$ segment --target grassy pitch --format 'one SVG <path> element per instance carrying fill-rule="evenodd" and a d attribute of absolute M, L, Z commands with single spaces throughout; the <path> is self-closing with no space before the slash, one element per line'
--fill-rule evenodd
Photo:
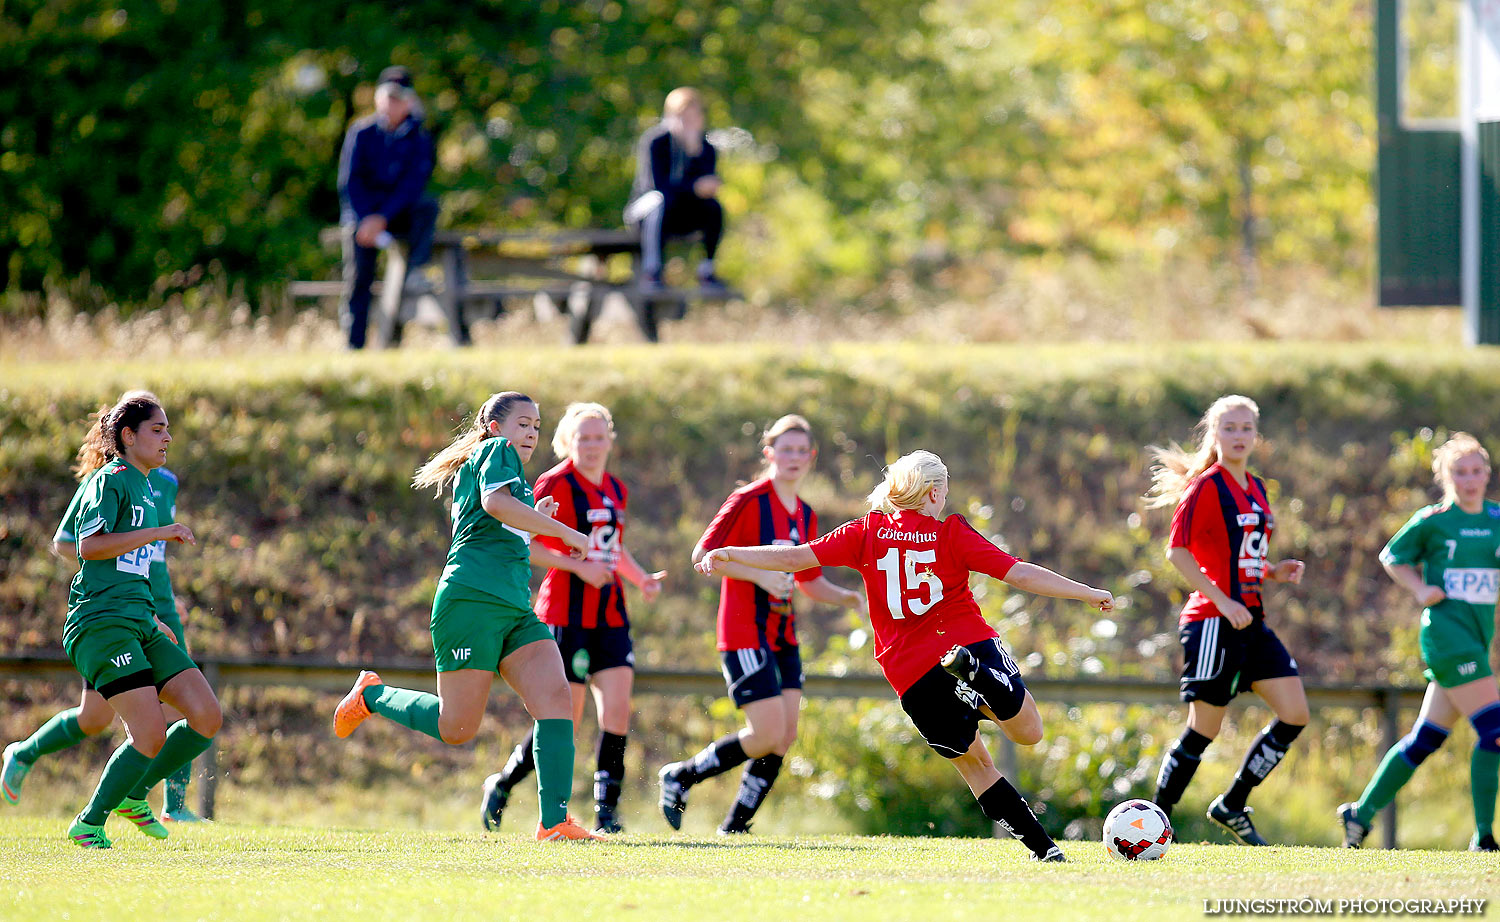
<path fill-rule="evenodd" d="M 1111 859 L 1097 843 L 1065 844 L 1071 863 L 1045 866 L 1029 861 L 1017 842 L 988 840 L 834 837 L 709 839 L 627 834 L 610 843 L 539 845 L 520 835 L 218 825 L 174 830 L 171 840 L 157 844 L 112 821 L 115 849 L 85 852 L 69 844 L 57 819 L 0 818 L 0 853 L 8 870 L 0 887 L 0 919 L 327 920 L 584 920 L 815 920 L 823 922 L 1110 919 L 1199 919 L 1221 899 L 1489 898 L 1500 893 L 1500 865 L 1492 854 L 1279 847 L 1256 849 L 1178 843 L 1162 861 L 1136 864 Z"/>

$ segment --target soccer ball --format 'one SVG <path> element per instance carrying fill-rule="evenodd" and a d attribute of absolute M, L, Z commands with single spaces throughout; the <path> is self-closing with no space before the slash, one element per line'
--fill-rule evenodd
<path fill-rule="evenodd" d="M 1155 860 L 1165 855 L 1173 838 L 1173 832 L 1168 817 L 1155 803 L 1142 799 L 1132 799 L 1119 804 L 1110 811 L 1103 824 L 1103 843 L 1110 855 L 1127 860 Z"/>

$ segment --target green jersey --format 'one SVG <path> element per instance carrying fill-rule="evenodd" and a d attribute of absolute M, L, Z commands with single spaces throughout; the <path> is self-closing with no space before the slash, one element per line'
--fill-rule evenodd
<path fill-rule="evenodd" d="M 154 550 L 151 543 L 114 558 L 86 561 L 79 555 L 80 568 L 73 580 L 69 595 L 69 609 L 64 631 L 64 641 L 91 617 L 103 614 L 151 619 L 153 608 L 149 572 Z M 94 534 L 127 532 L 158 526 L 156 503 L 146 476 L 126 462 L 116 459 L 91 475 L 83 484 L 83 495 L 76 513 L 76 540 L 80 542 Z"/>
<path fill-rule="evenodd" d="M 166 540 L 153 542 L 149 574 L 154 609 L 158 615 L 176 617 L 175 601 L 166 558 Z M 146 477 L 157 511 L 158 526 L 175 523 L 178 477 L 166 467 L 152 469 Z M 74 493 L 54 536 L 54 541 L 64 543 L 76 543 L 78 530 L 77 515 L 90 479 L 86 477 Z"/>
<path fill-rule="evenodd" d="M 1427 611 L 1431 614 L 1463 615 L 1493 626 L 1496 602 L 1500 595 L 1500 504 L 1486 501 L 1480 513 L 1470 514 L 1448 501 L 1420 509 L 1391 539 L 1379 555 L 1382 563 L 1421 566 L 1425 584 L 1444 589 L 1446 598 Z"/>
<path fill-rule="evenodd" d="M 532 488 L 526 480 L 516 448 L 503 436 L 485 439 L 460 468 L 454 483 L 454 496 L 451 510 L 453 537 L 442 580 L 461 584 L 494 596 L 518 608 L 530 610 L 530 570 L 529 547 L 531 534 L 500 522 L 483 509 L 483 498 L 498 490 L 505 489 L 514 497 L 530 506 L 535 506 Z"/>

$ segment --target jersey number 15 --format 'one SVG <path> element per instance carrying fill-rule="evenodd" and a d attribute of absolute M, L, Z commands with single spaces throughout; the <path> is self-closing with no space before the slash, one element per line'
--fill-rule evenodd
<path fill-rule="evenodd" d="M 885 577 L 886 598 L 887 608 L 893 619 L 902 620 L 909 614 L 914 617 L 923 615 L 943 598 L 942 582 L 929 570 L 917 571 L 918 564 L 933 564 L 936 560 L 936 550 L 907 550 L 903 553 L 898 548 L 891 548 L 877 560 L 877 567 Z M 905 599 L 905 592 L 915 592 L 925 590 L 923 599 Z"/>

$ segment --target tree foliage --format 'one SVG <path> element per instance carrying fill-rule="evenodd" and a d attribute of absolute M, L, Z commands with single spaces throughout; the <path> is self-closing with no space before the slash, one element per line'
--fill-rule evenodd
<path fill-rule="evenodd" d="M 614 0 L 390 4 L 354 1 L 310 15 L 306 4 L 283 0 L 218 3 L 22 0 L 0 7 L 0 272 L 6 287 L 32 290 L 85 274 L 128 303 L 171 287 L 181 271 L 215 264 L 231 276 L 261 283 L 328 268 L 315 231 L 338 217 L 332 178 L 345 125 L 369 104 L 373 76 L 390 61 L 411 66 L 440 145 L 436 183 L 449 225 L 616 225 L 628 186 L 634 142 L 673 85 L 696 84 L 708 93 L 711 123 L 726 131 L 726 200 L 735 226 L 726 260 L 756 270 L 749 286 L 777 296 L 854 292 L 895 266 L 989 253 L 1085 252 L 1114 260 L 1186 252 L 1217 259 L 1252 245 L 1261 259 L 1358 272 L 1368 264 L 1372 146 L 1369 9 L 1353 0 L 1227 0 L 1209 7 L 1183 0 L 1116 0 L 1060 6 L 1029 0 L 742 0 Z"/>

